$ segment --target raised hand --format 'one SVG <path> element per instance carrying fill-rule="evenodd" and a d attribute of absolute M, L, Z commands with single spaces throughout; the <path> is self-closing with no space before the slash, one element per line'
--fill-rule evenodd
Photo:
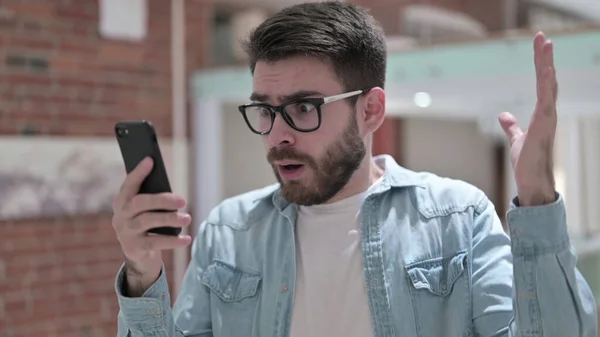
<path fill-rule="evenodd" d="M 553 45 L 541 31 L 534 37 L 534 61 L 536 73 L 537 100 L 533 114 L 530 121 L 529 127 L 525 132 L 521 129 L 515 117 L 506 111 L 499 116 L 499 121 L 509 139 L 510 147 L 510 155 L 517 186 L 519 202 L 521 206 L 533 206 L 547 204 L 556 200 L 553 166 L 553 151 L 557 122 L 556 104 L 558 88 L 554 64 Z"/>

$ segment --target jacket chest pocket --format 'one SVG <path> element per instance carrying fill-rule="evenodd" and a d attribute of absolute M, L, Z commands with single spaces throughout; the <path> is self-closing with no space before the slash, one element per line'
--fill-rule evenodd
<path fill-rule="evenodd" d="M 446 257 L 435 258 L 408 264 L 405 268 L 409 282 L 410 291 L 416 323 L 418 337 L 436 337 L 440 336 L 453 337 L 472 336 L 471 321 L 470 315 L 471 310 L 469 273 L 467 267 L 467 252 L 461 251 Z"/>
<path fill-rule="evenodd" d="M 245 271 L 218 260 L 214 260 L 207 268 L 202 277 L 202 283 L 211 290 L 210 300 L 213 329 L 213 335 L 233 336 L 252 336 L 254 319 L 258 304 L 261 279 L 261 274 Z"/>

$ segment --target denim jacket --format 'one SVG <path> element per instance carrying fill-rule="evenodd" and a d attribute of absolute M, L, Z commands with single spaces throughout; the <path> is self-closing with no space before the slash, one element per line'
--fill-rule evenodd
<path fill-rule="evenodd" d="M 564 204 L 561 196 L 552 204 L 535 207 L 518 207 L 515 199 L 507 215 L 510 237 L 505 233 L 493 206 L 483 192 L 467 183 L 426 173 L 418 173 L 402 168 L 388 155 L 375 158 L 386 169 L 382 182 L 366 199 L 362 207 L 361 236 L 364 272 L 374 336 L 433 337 L 496 336 L 597 337 L 597 308 L 590 288 L 576 268 L 576 257 L 568 237 Z M 118 320 L 118 336 L 149 336 L 281 337 L 289 335 L 295 283 L 295 254 L 294 231 L 297 208 L 283 199 L 278 192 L 278 184 L 222 201 L 201 224 L 193 243 L 191 261 L 185 275 L 180 293 L 172 310 L 165 271 L 140 299 L 122 296 L 123 268 L 117 273 L 116 288 L 120 309 Z"/>

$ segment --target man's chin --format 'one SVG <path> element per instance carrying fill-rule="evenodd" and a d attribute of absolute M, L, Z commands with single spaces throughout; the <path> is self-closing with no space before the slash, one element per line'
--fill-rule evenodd
<path fill-rule="evenodd" d="M 315 191 L 309 191 L 307 187 L 300 181 L 295 180 L 293 181 L 288 181 L 280 182 L 282 195 L 286 200 L 294 204 L 303 205 L 311 202 L 314 198 Z"/>
<path fill-rule="evenodd" d="M 279 182 L 281 186 L 281 188 L 292 193 L 305 193 L 306 191 L 306 187 L 304 183 L 302 181 L 298 180 L 293 180 L 287 181 L 283 180 L 279 180 Z"/>

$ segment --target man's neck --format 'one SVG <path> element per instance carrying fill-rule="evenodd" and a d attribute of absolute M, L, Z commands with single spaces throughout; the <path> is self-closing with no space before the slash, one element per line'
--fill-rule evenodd
<path fill-rule="evenodd" d="M 333 203 L 366 191 L 371 186 L 385 173 L 375 162 L 372 156 L 369 154 L 363 160 L 360 165 L 344 188 L 326 203 Z"/>

